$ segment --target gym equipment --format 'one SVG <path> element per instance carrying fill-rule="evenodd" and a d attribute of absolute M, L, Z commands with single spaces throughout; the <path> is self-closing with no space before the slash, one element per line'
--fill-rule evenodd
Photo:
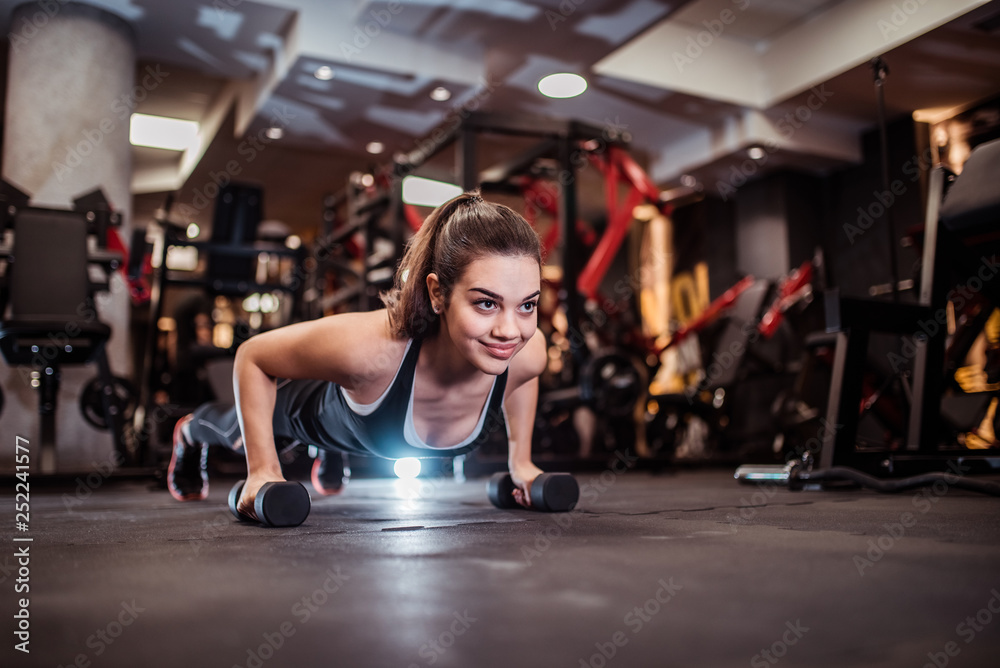
<path fill-rule="evenodd" d="M 569 413 L 583 405 L 590 407 L 601 417 L 615 420 L 615 427 L 633 423 L 636 405 L 641 405 L 649 375 L 646 350 L 616 349 L 607 357 L 611 345 L 603 312 L 600 321 L 588 315 L 586 300 L 603 301 L 598 288 L 631 229 L 635 205 L 647 203 L 665 213 L 673 208 L 625 149 L 631 139 L 627 131 L 614 127 L 601 127 L 584 122 L 519 115 L 474 112 L 463 115 L 463 122 L 434 132 L 434 140 L 406 154 L 396 154 L 392 163 L 365 175 L 353 175 L 345 195 L 330 198 L 323 220 L 332 223 L 338 220 L 336 207 L 348 203 L 346 220 L 325 235 L 324 247 L 338 242 L 347 247 L 356 233 L 365 238 L 364 257 L 355 256 L 352 268 L 334 265 L 336 283 L 323 298 L 324 309 L 356 301 L 363 310 L 373 295 L 380 259 L 371 240 L 373 228 L 368 211 L 379 211 L 394 224 L 390 239 L 400 251 L 403 229 L 418 230 L 423 223 L 419 210 L 400 203 L 402 178 L 418 171 L 428 160 L 454 145 L 456 181 L 464 191 L 480 188 L 484 193 L 523 196 L 526 218 L 533 222 L 534 212 L 545 212 L 555 220 L 542 240 L 545 256 L 560 242 L 559 279 L 546 279 L 546 288 L 554 288 L 566 315 L 567 364 L 542 383 L 540 407 Z M 608 225 L 598 234 L 578 217 L 579 174 L 589 162 L 603 173 Z M 515 138 L 532 142 L 526 150 L 485 169 L 479 167 L 477 139 L 489 135 Z M 635 438 L 623 437 L 621 446 Z M 623 329 L 630 325 L 620 318 Z"/>
<path fill-rule="evenodd" d="M 591 388 L 596 410 L 617 417 L 631 415 L 638 400 L 644 394 L 647 380 L 637 367 L 635 361 L 627 354 L 615 351 L 597 356 L 587 362 L 582 374 L 583 386 Z"/>
<path fill-rule="evenodd" d="M 846 483 L 884 493 L 894 493 L 941 483 L 947 488 L 952 487 L 996 496 L 1000 496 L 1000 483 L 970 479 L 962 476 L 936 472 L 892 480 L 881 479 L 847 467 L 834 467 L 825 469 L 813 470 L 808 461 L 792 460 L 782 466 L 740 466 L 733 475 L 737 481 L 744 484 L 758 484 L 767 483 L 786 486 L 793 492 L 815 487 L 819 488 Z"/>
<path fill-rule="evenodd" d="M 300 483 L 293 480 L 283 482 L 268 482 L 261 487 L 255 498 L 254 509 L 260 524 L 271 527 L 294 527 L 303 523 L 308 516 L 311 509 L 311 501 L 307 489 Z M 254 521 L 249 517 L 238 512 L 238 502 L 246 480 L 240 480 L 234 485 L 229 494 L 228 501 L 229 507 L 234 516 L 241 521 Z"/>
<path fill-rule="evenodd" d="M 942 416 L 947 329 L 945 322 L 950 287 L 981 286 L 981 298 L 1000 305 L 1000 281 L 995 280 L 1000 197 L 994 186 L 1000 173 L 1000 140 L 976 147 L 942 203 L 947 174 L 941 166 L 932 170 L 924 229 L 924 243 L 918 304 L 899 304 L 839 297 L 835 292 L 828 293 L 826 304 L 827 331 L 836 332 L 836 348 L 826 421 L 838 427 L 825 433 L 818 469 L 849 466 L 873 473 L 898 473 L 904 467 L 914 472 L 939 469 L 955 458 L 988 460 L 996 458 L 987 451 L 969 451 L 941 442 L 945 431 Z M 885 332 L 900 336 L 912 347 L 906 361 L 912 365 L 912 393 L 907 430 L 901 449 L 895 451 L 857 450 L 856 443 L 858 416 L 869 336 L 873 332 Z M 957 284 L 949 281 L 949 270 L 959 270 L 963 279 Z"/>
<path fill-rule="evenodd" d="M 773 291 L 770 282 L 747 277 L 738 282 L 712 303 L 702 316 L 690 324 L 683 336 L 687 337 L 698 331 L 701 343 L 704 373 L 698 384 L 681 392 L 650 395 L 647 404 L 647 438 L 651 451 L 668 456 L 694 460 L 740 458 L 749 452 L 769 447 L 774 438 L 774 425 L 768 409 L 770 398 L 792 382 L 788 359 L 792 347 L 785 338 L 770 340 L 757 331 L 767 295 Z"/>
<path fill-rule="evenodd" d="M 317 317 L 343 311 L 368 311 L 380 306 L 379 293 L 392 287 L 395 269 L 402 257 L 404 251 L 401 180 L 384 174 L 376 176 L 354 172 L 351 176 L 345 191 L 325 197 L 322 234 L 311 247 L 314 266 L 309 279 L 312 298 L 310 317 Z"/>
<path fill-rule="evenodd" d="M 170 217 L 173 195 L 167 196 L 162 217 L 150 223 L 143 240 L 152 242 L 154 250 L 151 259 L 142 258 L 142 267 L 148 265 L 152 272 L 148 281 L 149 304 L 145 346 L 138 383 L 139 399 L 132 419 L 133 431 L 138 434 L 148 433 L 153 426 L 151 417 L 167 409 L 155 402 L 155 394 L 161 387 L 160 372 L 164 366 L 159 324 L 164 314 L 164 298 L 167 290 L 177 286 L 202 288 L 209 295 L 247 295 L 253 293 L 281 292 L 293 300 L 293 312 L 303 289 L 302 276 L 294 275 L 287 281 L 257 282 L 252 268 L 261 256 L 293 259 L 298 272 L 305 255 L 305 248 L 290 249 L 279 243 L 253 240 L 262 217 L 262 195 L 259 188 L 233 183 L 222 189 L 216 201 L 212 242 L 194 241 L 186 236 L 187 224 L 171 222 Z M 179 247 L 192 248 L 209 258 L 206 272 L 201 275 L 168 269 L 166 259 L 169 251 Z M 149 446 L 151 439 L 139 439 L 135 458 L 144 463 L 150 458 Z M 255 331 L 238 327 L 234 333 L 233 349 Z M 180 411 L 187 411 L 190 407 L 180 407 Z"/>
<path fill-rule="evenodd" d="M 632 414 L 636 403 L 646 391 L 647 381 L 645 369 L 641 368 L 635 359 L 624 350 L 609 350 L 589 359 L 582 369 L 578 383 L 571 387 L 544 392 L 540 397 L 540 413 L 549 414 L 583 405 L 590 406 L 597 412 L 614 417 L 624 417 Z"/>
<path fill-rule="evenodd" d="M 127 423 L 133 416 L 138 399 L 138 395 L 132 383 L 123 377 L 112 376 L 110 385 L 101 378 L 96 377 L 87 383 L 80 395 L 79 404 L 81 413 L 86 421 L 97 429 L 106 430 L 110 427 L 107 417 L 109 413 L 117 416 L 123 423 Z M 107 405 L 104 396 L 108 396 Z"/>
<path fill-rule="evenodd" d="M 0 190 L 8 203 L 2 225 L 13 229 L 13 246 L 0 249 L 0 260 L 7 264 L 0 294 L 10 297 L 10 317 L 0 324 L 0 350 L 9 365 L 32 367 L 32 385 L 38 389 L 39 402 L 41 470 L 46 473 L 55 471 L 56 407 L 62 365 L 97 362 L 99 387 L 112 386 L 112 376 L 105 348 L 112 329 L 99 319 L 93 298 L 96 293 L 109 290 L 109 277 L 122 261 L 121 255 L 107 248 L 109 225 L 118 224 L 119 220 L 100 191 L 95 191 L 76 200 L 72 211 L 27 207 L 27 195 L 4 183 Z M 116 451 L 124 462 L 133 461 L 125 445 L 123 423 L 112 399 L 114 392 L 99 391 L 100 401 L 94 404 L 94 414 L 103 413 L 105 424 L 110 425 Z M 90 269 L 101 275 L 96 280 Z"/>
<path fill-rule="evenodd" d="M 263 193 L 261 187 L 239 183 L 228 183 L 220 189 L 215 201 L 211 239 L 212 243 L 222 246 L 234 246 L 251 245 L 255 242 L 259 225 L 263 217 Z M 207 272 L 212 281 L 212 287 L 215 292 L 228 295 L 247 294 L 256 264 L 256 258 L 252 256 L 238 256 L 213 250 L 207 253 Z"/>
<path fill-rule="evenodd" d="M 542 473 L 532 483 L 530 496 L 533 509 L 545 512 L 565 512 L 574 508 L 579 498 L 579 486 L 574 477 L 566 473 Z M 497 472 L 490 478 L 487 488 L 488 497 L 495 507 L 503 509 L 511 509 L 523 507 L 514 500 L 513 493 L 515 485 L 509 473 Z"/>

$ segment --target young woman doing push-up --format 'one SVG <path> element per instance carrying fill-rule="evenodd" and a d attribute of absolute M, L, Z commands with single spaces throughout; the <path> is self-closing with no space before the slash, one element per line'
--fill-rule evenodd
<path fill-rule="evenodd" d="M 342 453 L 393 458 L 458 456 L 477 448 L 494 431 L 507 434 L 514 500 L 524 506 L 531 506 L 530 487 L 541 471 L 532 463 L 530 450 L 540 374 L 546 364 L 546 345 L 535 316 L 540 288 L 540 245 L 537 235 L 524 218 L 507 207 L 485 201 L 476 193 L 466 193 L 436 208 L 412 240 L 397 271 L 394 288 L 382 296 L 387 308 L 371 312 L 340 314 L 291 325 L 257 335 L 239 346 L 234 369 L 235 406 L 206 403 L 178 422 L 167 482 L 172 495 L 179 500 L 202 499 L 207 495 L 206 450 L 210 444 L 245 450 L 249 473 L 237 503 L 240 514 L 256 519 L 254 499 L 263 485 L 284 480 L 276 448 L 276 436 L 293 439 L 319 447 L 324 459 Z M 322 494 L 326 490 L 314 466 L 313 483 Z"/>

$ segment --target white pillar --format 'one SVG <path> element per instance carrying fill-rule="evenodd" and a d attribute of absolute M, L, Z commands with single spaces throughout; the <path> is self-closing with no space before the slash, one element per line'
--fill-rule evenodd
<path fill-rule="evenodd" d="M 58 0 L 44 0 L 15 7 L 9 23 L 10 43 L 2 170 L 3 178 L 32 196 L 32 205 L 54 208 L 71 208 L 73 199 L 100 187 L 116 211 L 121 212 L 124 223 L 119 232 L 128 244 L 131 206 L 131 158 L 129 130 L 136 62 L 135 38 L 130 25 L 121 18 L 97 7 Z M 63 368 L 57 411 L 57 453 L 60 471 L 89 471 L 110 460 L 113 442 L 109 433 L 96 430 L 84 422 L 77 405 L 83 386 L 97 374 L 96 364 Z M 120 276 L 115 276 L 111 293 L 98 296 L 99 317 L 114 329 L 107 351 L 115 375 L 131 376 L 128 291 Z M 3 364 L 0 372 L 7 403 L 0 417 L 0 434 L 19 434 L 30 438 L 38 435 L 37 393 L 23 381 L 23 375 Z M 7 457 L 14 449 L 4 448 L 0 469 L 14 468 Z M 52 267 L 54 285 L 59 268 Z"/>

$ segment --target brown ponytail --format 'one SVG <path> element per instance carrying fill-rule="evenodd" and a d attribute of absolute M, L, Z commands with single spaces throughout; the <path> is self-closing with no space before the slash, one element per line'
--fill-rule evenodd
<path fill-rule="evenodd" d="M 508 207 L 483 200 L 478 191 L 465 193 L 443 204 L 433 211 L 410 241 L 396 273 L 394 287 L 381 295 L 388 311 L 391 330 L 396 336 L 420 339 L 435 334 L 439 326 L 438 316 L 433 313 L 426 284 L 429 273 L 437 274 L 447 304 L 454 286 L 470 263 L 483 256 L 532 257 L 541 265 L 540 243 L 536 233 L 524 218 Z"/>

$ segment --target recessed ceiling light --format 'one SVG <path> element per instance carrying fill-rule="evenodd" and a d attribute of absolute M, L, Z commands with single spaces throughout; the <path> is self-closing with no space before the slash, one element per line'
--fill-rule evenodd
<path fill-rule="evenodd" d="M 130 126 L 130 141 L 132 145 L 183 151 L 193 145 L 197 140 L 199 126 L 198 122 L 136 113 L 131 115 Z"/>
<path fill-rule="evenodd" d="M 695 177 L 689 174 L 685 174 L 680 177 L 680 181 L 681 185 L 688 188 L 692 188 L 696 185 L 697 181 Z"/>
<path fill-rule="evenodd" d="M 334 71 L 331 67 L 324 65 L 316 69 L 314 73 L 315 78 L 325 81 L 330 80 L 334 78 Z"/>
<path fill-rule="evenodd" d="M 375 141 L 369 142 L 366 146 L 366 151 L 372 154 L 381 154 L 384 150 L 384 145 L 380 142 Z"/>
<path fill-rule="evenodd" d="M 433 100 L 438 101 L 447 101 L 451 96 L 451 92 L 447 88 L 441 87 L 437 87 L 431 91 L 430 96 Z"/>
<path fill-rule="evenodd" d="M 587 88 L 587 82 L 582 76 L 571 73 L 555 73 L 547 76 L 541 79 L 538 84 L 538 88 L 541 93 L 548 97 L 561 99 L 574 97 L 583 93 Z"/>
<path fill-rule="evenodd" d="M 759 160 L 765 157 L 766 153 L 765 153 L 764 149 L 758 146 L 752 146 L 747 149 L 747 156 L 754 160 Z"/>
<path fill-rule="evenodd" d="M 279 127 L 270 127 L 265 131 L 265 135 L 270 139 L 275 140 L 281 139 L 284 133 L 283 129 Z"/>

